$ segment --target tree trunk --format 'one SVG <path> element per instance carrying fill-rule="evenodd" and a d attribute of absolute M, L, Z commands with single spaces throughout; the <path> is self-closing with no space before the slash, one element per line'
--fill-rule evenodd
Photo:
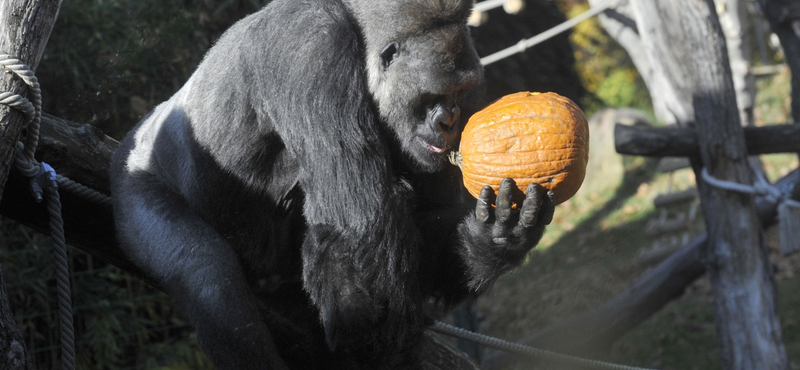
<path fill-rule="evenodd" d="M 0 53 L 16 57 L 24 61 L 34 70 L 42 55 L 57 17 L 61 2 L 60 0 L 0 0 Z M 14 321 L 1 272 L 0 273 L 0 368 L 13 370 L 30 368 L 21 334 Z M 0 200 L 13 160 L 16 144 L 24 127 L 24 119 L 21 113 L 10 108 L 0 105 Z M 0 92 L 10 91 L 25 94 L 22 82 L 5 74 L 0 80 Z"/>
<path fill-rule="evenodd" d="M 0 0 L 0 50 L 0 54 L 7 54 L 15 57 L 25 62 L 34 71 L 42 55 L 56 20 L 61 0 Z M 16 145 L 24 128 L 24 117 L 19 111 L 0 105 L 0 193 L 1 195 L 10 168 L 13 164 L 13 158 Z M 24 95 L 26 89 L 20 80 L 5 74 L 0 83 L 0 92 L 15 92 Z"/>
<path fill-rule="evenodd" d="M 0 269 L 0 369 L 15 370 L 27 370 L 31 369 L 31 365 L 27 358 L 24 340 L 15 323 L 5 287 L 5 282 L 2 273 L 2 269 Z"/>
<path fill-rule="evenodd" d="M 692 120 L 693 115 L 691 103 L 686 97 L 682 84 L 685 81 L 673 79 L 669 72 L 676 67 L 670 64 L 672 58 L 663 59 L 656 56 L 658 51 L 648 49 L 649 45 L 643 42 L 640 28 L 635 20 L 631 2 L 622 1 L 616 6 L 607 10 L 599 15 L 599 21 L 608 34 L 613 38 L 626 50 L 648 89 L 656 118 L 667 125 L 681 124 Z M 588 0 L 593 7 L 604 0 Z"/>
<path fill-rule="evenodd" d="M 762 229 L 759 224 L 752 196 L 709 187 L 697 172 L 697 178 L 710 241 L 706 252 L 706 267 L 712 283 L 718 337 L 724 369 L 739 370 L 751 369 L 784 370 L 788 368 L 788 362 L 783 344 L 776 309 L 775 290 L 770 271 Z M 752 176 L 748 165 L 745 146 L 724 39 L 712 0 L 684 0 L 666 1 L 636 0 L 634 6 L 637 20 L 643 40 L 654 56 L 677 62 L 670 73 L 675 81 L 681 81 L 686 99 L 691 99 L 694 107 L 694 119 L 700 150 L 701 165 L 695 161 L 697 171 L 702 165 L 715 178 L 743 184 L 752 184 Z"/>
<path fill-rule="evenodd" d="M 747 15 L 746 2 L 742 0 L 715 0 L 716 8 L 725 37 L 734 85 L 741 124 L 746 127 L 753 126 L 754 122 L 753 110 L 756 90 L 755 85 L 755 80 L 750 62 L 752 53 L 750 33 L 746 32 L 747 26 Z"/>

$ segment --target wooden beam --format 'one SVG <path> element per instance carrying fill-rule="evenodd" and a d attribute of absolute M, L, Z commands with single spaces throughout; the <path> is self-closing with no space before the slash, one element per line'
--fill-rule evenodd
<path fill-rule="evenodd" d="M 37 161 L 45 162 L 53 166 L 56 172 L 84 185 L 104 193 L 108 194 L 108 171 L 111 159 L 118 144 L 115 140 L 105 135 L 98 129 L 88 124 L 79 124 L 45 114 L 42 118 L 39 146 L 36 155 Z M 61 189 L 62 213 L 65 224 L 65 234 L 68 243 L 88 253 L 101 258 L 143 279 L 143 274 L 126 258 L 117 246 L 111 207 L 96 204 Z M 9 176 L 7 185 L 0 197 L 0 214 L 6 216 L 43 233 L 49 234 L 49 220 L 45 205 L 36 203 L 30 193 L 28 179 L 13 169 Z"/>
<path fill-rule="evenodd" d="M 631 126 L 616 124 L 614 133 L 615 147 L 620 154 L 654 157 L 683 156 L 693 156 L 699 154 L 699 150 L 696 131 L 693 127 L 680 127 L 674 126 L 662 127 Z M 747 154 L 752 155 L 800 152 L 800 124 L 781 124 L 758 127 L 744 127 L 744 134 Z"/>

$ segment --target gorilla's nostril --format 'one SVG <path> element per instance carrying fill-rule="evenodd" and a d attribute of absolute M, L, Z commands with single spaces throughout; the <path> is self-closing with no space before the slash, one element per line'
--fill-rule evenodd
<path fill-rule="evenodd" d="M 448 110 L 442 109 L 442 113 L 439 117 L 439 123 L 442 127 L 442 129 L 446 131 L 450 130 L 456 121 L 454 118 L 454 116 L 450 110 Z"/>
<path fill-rule="evenodd" d="M 451 133 L 456 125 L 459 121 L 460 111 L 455 95 L 445 95 L 443 96 L 439 96 L 428 108 L 428 121 L 432 128 L 443 133 Z"/>

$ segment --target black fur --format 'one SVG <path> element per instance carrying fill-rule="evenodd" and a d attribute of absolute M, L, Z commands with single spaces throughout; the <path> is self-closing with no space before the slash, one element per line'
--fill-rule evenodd
<path fill-rule="evenodd" d="M 464 21 L 472 4 L 467 0 L 275 0 L 261 11 L 240 21 L 221 37 L 183 88 L 136 126 L 121 143 L 111 173 L 118 236 L 126 254 L 170 295 L 195 326 L 202 347 L 219 369 L 347 368 L 360 369 L 417 368 L 416 344 L 433 311 L 481 293 L 501 273 L 517 264 L 537 241 L 550 217 L 536 217 L 541 203 L 551 215 L 552 205 L 538 188 L 528 193 L 532 201 L 518 213 L 499 200 L 495 211 L 485 206 L 495 194 L 485 193 L 478 205 L 462 191 L 458 169 L 446 164 L 446 152 L 456 147 L 465 118 L 475 109 L 474 92 L 483 75 Z M 498 200 L 510 196 L 510 189 L 500 189 Z"/>

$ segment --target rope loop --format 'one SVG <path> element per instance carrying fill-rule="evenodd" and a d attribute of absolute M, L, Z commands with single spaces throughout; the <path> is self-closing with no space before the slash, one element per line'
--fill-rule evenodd
<path fill-rule="evenodd" d="M 770 184 L 759 170 L 755 169 L 752 171 L 755 175 L 755 180 L 753 185 L 747 185 L 718 179 L 711 176 L 706 167 L 701 170 L 701 177 L 707 184 L 721 189 L 748 194 L 755 194 L 764 196 L 769 202 L 777 205 L 779 235 L 780 239 L 780 248 L 781 252 L 784 256 L 800 252 L 800 202 L 791 198 L 794 188 L 794 184 L 790 185 L 786 191 L 782 192 L 775 186 Z"/>
<path fill-rule="evenodd" d="M 712 176 L 705 166 L 701 172 L 702 179 L 708 184 L 717 188 L 725 190 L 754 195 L 761 195 L 766 197 L 770 202 L 788 205 L 794 207 L 800 207 L 800 203 L 790 198 L 794 184 L 787 192 L 783 192 L 776 187 L 770 184 L 759 170 L 753 170 L 756 179 L 753 185 L 748 185 L 719 179 Z"/>
<path fill-rule="evenodd" d="M 38 144 L 39 131 L 41 119 L 41 109 L 42 101 L 40 85 L 32 70 L 22 61 L 12 56 L 5 54 L 0 54 L 0 69 L 17 76 L 30 88 L 31 101 L 17 94 L 9 92 L 3 92 L 0 96 L 0 103 L 16 108 L 21 110 L 26 117 L 28 127 L 27 130 L 24 148 L 24 154 L 28 159 L 32 161 Z"/>

